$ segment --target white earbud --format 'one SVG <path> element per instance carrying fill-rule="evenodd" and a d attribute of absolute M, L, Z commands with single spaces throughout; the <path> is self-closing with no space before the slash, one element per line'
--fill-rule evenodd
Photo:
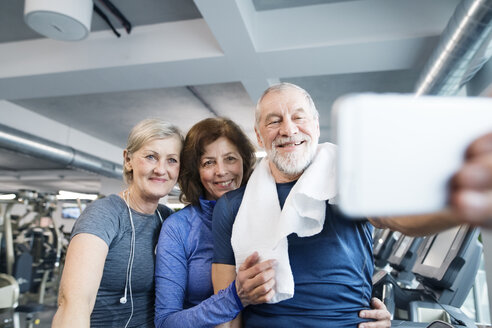
<path fill-rule="evenodd" d="M 127 294 L 128 278 L 128 271 L 127 274 L 125 284 L 125 288 L 123 297 L 119 298 L 121 299 L 119 300 L 120 304 L 126 304 L 127 302 Z"/>

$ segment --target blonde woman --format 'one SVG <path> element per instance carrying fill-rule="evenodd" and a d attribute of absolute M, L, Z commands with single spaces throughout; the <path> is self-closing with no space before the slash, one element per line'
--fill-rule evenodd
<path fill-rule="evenodd" d="M 121 192 L 93 202 L 82 214 L 74 226 L 61 281 L 58 309 L 53 320 L 53 327 L 154 327 L 154 275 L 155 249 L 162 221 L 168 217 L 172 212 L 168 207 L 158 204 L 159 200 L 170 192 L 177 180 L 180 166 L 180 155 L 183 139 L 178 129 L 169 123 L 156 119 L 147 119 L 137 124 L 130 133 L 124 154 L 124 179 L 128 187 Z"/>

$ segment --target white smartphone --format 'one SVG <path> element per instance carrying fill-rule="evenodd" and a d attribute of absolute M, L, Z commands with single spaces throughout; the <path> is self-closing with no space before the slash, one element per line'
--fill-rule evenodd
<path fill-rule="evenodd" d="M 336 101 L 333 108 L 332 117 L 335 126 L 334 138 L 339 147 L 338 164 L 338 175 L 339 193 L 337 201 L 341 211 L 351 217 L 372 216 L 393 216 L 431 213 L 444 209 L 447 204 L 450 179 L 463 163 L 466 149 L 475 138 L 492 131 L 492 98 L 447 97 L 388 94 L 356 94 L 344 96 Z"/>

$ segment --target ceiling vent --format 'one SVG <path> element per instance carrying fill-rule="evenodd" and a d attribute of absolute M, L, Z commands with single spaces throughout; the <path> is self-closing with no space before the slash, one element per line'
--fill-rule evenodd
<path fill-rule="evenodd" d="M 64 41 L 77 41 L 85 38 L 89 35 L 93 8 L 93 0 L 25 0 L 24 19 L 27 25 L 35 31 L 49 38 Z"/>

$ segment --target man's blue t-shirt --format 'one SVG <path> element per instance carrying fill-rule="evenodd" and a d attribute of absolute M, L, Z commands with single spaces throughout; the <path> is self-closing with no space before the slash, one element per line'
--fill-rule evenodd
<path fill-rule="evenodd" d="M 300 238 L 295 234 L 288 235 L 289 257 L 295 284 L 295 292 L 293 298 L 274 304 L 250 305 L 243 310 L 243 320 L 245 327 L 354 327 L 363 320 L 357 316 L 360 310 L 369 308 L 372 288 L 371 279 L 373 271 L 372 246 L 372 225 L 366 220 L 355 220 L 346 218 L 327 202 L 325 222 L 323 229 L 318 235 Z M 245 186 L 226 194 L 218 200 L 214 210 L 213 220 L 214 252 L 214 263 L 236 265 L 231 244 L 232 227 L 244 194 Z M 281 208 L 295 182 L 276 184 Z"/>

